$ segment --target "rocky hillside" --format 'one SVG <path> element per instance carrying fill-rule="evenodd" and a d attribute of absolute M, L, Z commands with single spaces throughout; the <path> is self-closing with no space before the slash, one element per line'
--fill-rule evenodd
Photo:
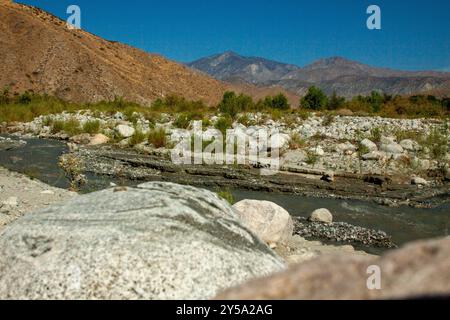
<path fill-rule="evenodd" d="M 55 95 L 66 100 L 77 102 L 93 102 L 101 100 L 112 100 L 116 96 L 121 96 L 128 100 L 146 104 L 157 98 L 173 93 L 184 95 L 187 99 L 201 99 L 209 103 L 216 103 L 221 97 L 228 86 L 202 73 L 196 72 L 180 64 L 168 60 L 161 56 L 147 53 L 120 43 L 105 40 L 82 30 L 68 30 L 64 21 L 39 9 L 2 0 L 0 4 L 0 89 L 8 86 L 12 92 L 22 92 L 26 90 Z"/>
<path fill-rule="evenodd" d="M 450 80 L 450 73 L 427 71 L 410 72 L 393 70 L 384 68 L 377 68 L 339 57 L 334 57 L 326 59 L 322 59 L 304 67 L 300 67 L 255 57 L 243 57 L 231 52 L 215 55 L 192 62 L 189 66 L 207 73 L 217 78 L 235 83 L 245 81 L 252 84 L 268 86 L 277 85 L 282 87 L 299 95 L 303 95 L 310 86 L 315 85 L 323 89 L 326 93 L 330 94 L 334 91 L 343 96 L 350 97 L 361 94 L 366 95 L 375 89 L 390 94 L 409 94 L 434 91 L 442 95 L 450 93 L 448 84 Z"/>

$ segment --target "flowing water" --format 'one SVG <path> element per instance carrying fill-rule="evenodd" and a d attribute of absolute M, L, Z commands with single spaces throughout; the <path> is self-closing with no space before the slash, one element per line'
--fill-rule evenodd
<path fill-rule="evenodd" d="M 450 203 L 446 203 L 436 208 L 430 209 L 422 209 L 407 207 L 394 208 L 378 205 L 372 202 L 349 200 L 327 199 L 307 197 L 295 195 L 259 192 L 244 190 L 232 190 L 235 200 L 249 199 L 264 200 L 275 202 L 287 210 L 291 215 L 308 217 L 311 212 L 318 208 L 328 208 L 333 214 L 335 221 L 340 221 L 377 230 L 382 230 L 391 235 L 394 242 L 399 245 L 415 240 L 437 237 L 448 235 L 448 229 L 450 225 Z M 7 151 L 0 151 L 0 165 L 11 170 L 27 174 L 48 184 L 62 188 L 68 188 L 69 182 L 58 165 L 58 157 L 67 150 L 66 144 L 59 141 L 39 139 L 23 139 L 28 142 L 25 146 Z M 87 176 L 89 183 L 84 192 L 94 191 L 107 187 L 110 182 L 121 183 L 125 182 L 112 177 L 103 177 Z M 129 180 L 126 184 L 132 185 L 134 183 Z"/>

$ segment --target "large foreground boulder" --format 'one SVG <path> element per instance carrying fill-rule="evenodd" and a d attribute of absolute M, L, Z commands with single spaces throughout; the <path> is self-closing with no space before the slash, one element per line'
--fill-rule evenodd
<path fill-rule="evenodd" d="M 273 202 L 254 200 L 243 200 L 233 205 L 233 207 L 238 213 L 243 224 L 251 230 L 264 241 L 267 243 L 275 243 L 284 242 L 290 239 L 293 235 L 294 225 L 290 214 L 284 209 Z"/>
<path fill-rule="evenodd" d="M 324 255 L 294 267 L 285 272 L 274 275 L 268 278 L 254 280 L 242 286 L 230 289 L 218 296 L 218 299 L 242 299 L 246 300 L 265 299 L 359 299 L 407 299 L 450 296 L 450 236 L 443 239 L 413 243 L 401 249 L 392 251 L 379 258 L 369 256 L 347 255 Z M 379 273 L 379 283 L 377 279 Z"/>
<path fill-rule="evenodd" d="M 237 215 L 228 204 L 209 191 L 168 183 L 157 182 L 144 184 L 136 188 L 116 188 L 78 197 L 68 202 L 54 205 L 42 211 L 26 215 L 5 229 L 0 235 L 0 299 L 206 299 L 214 296 L 220 290 L 258 276 L 262 276 L 283 269 L 283 263 L 269 248 L 239 222 Z"/>

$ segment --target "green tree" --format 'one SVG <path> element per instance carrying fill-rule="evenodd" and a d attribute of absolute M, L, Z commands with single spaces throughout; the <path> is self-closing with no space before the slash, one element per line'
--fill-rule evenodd
<path fill-rule="evenodd" d="M 272 107 L 273 109 L 284 110 L 288 110 L 290 107 L 287 97 L 282 93 L 280 93 L 272 98 Z"/>
<path fill-rule="evenodd" d="M 266 96 L 263 103 L 266 108 L 282 110 L 288 110 L 290 107 L 287 97 L 282 93 L 277 94 L 279 95 L 271 96 Z"/>
<path fill-rule="evenodd" d="M 384 102 L 385 97 L 378 92 L 376 91 L 372 91 L 371 95 L 368 99 L 368 101 L 370 104 L 372 108 L 372 112 L 377 113 L 380 111 L 382 106 Z"/>
<path fill-rule="evenodd" d="M 339 109 L 343 107 L 345 103 L 345 98 L 343 97 L 338 96 L 335 91 L 334 91 L 330 98 L 328 102 L 327 109 L 331 110 L 335 110 Z"/>
<path fill-rule="evenodd" d="M 247 111 L 253 109 L 254 105 L 253 101 L 251 97 L 243 94 L 236 95 L 236 93 L 231 91 L 227 91 L 224 95 L 222 100 L 219 105 L 219 110 L 223 113 L 230 116 L 232 119 L 236 119 L 238 113 Z"/>
<path fill-rule="evenodd" d="M 313 86 L 308 89 L 308 93 L 301 99 L 301 106 L 307 109 L 315 110 L 319 110 L 324 109 L 327 105 L 328 99 L 327 97 L 322 90 L 314 86 Z"/>

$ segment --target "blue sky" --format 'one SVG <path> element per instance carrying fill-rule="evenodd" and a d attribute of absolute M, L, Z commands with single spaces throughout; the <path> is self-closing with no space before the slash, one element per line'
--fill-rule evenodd
<path fill-rule="evenodd" d="M 232 50 L 244 55 L 258 56 L 302 66 L 323 57 L 340 56 L 372 65 L 409 70 L 450 70 L 450 0 L 444 0 L 308 0 L 146 0 L 111 1 L 103 0 L 22 0 L 18 2 L 37 6 L 62 18 L 67 19 L 66 8 L 72 4 L 80 5 L 82 15 L 82 28 L 107 39 L 123 42 L 150 52 L 160 53 L 174 60 L 185 62 L 228 50 Z M 366 26 L 366 8 L 373 3 L 380 6 L 382 14 L 382 30 L 368 30 Z"/>

